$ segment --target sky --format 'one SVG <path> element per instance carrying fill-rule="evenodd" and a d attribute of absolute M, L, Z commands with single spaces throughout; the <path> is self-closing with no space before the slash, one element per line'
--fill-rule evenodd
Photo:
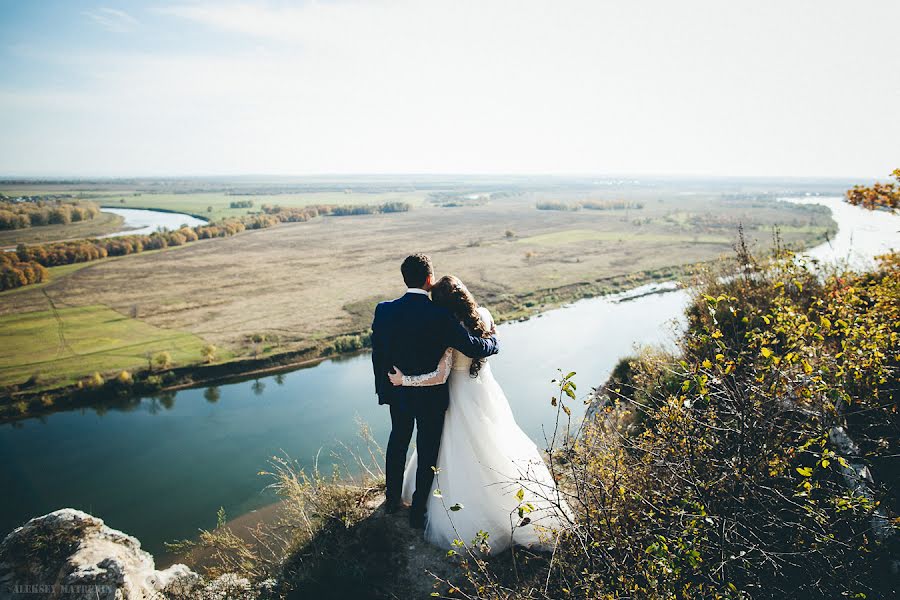
<path fill-rule="evenodd" d="M 731 0 L 582 0 L 337 0 L 300 2 L 164 1 L 0 0 L 0 176 L 150 176 L 268 174 L 286 175 L 380 173 L 749 175 L 884 178 L 900 164 L 900 2 L 893 0 Z"/>

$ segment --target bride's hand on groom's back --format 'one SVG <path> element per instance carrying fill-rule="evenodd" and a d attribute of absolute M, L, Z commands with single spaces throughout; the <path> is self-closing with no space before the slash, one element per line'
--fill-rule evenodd
<path fill-rule="evenodd" d="M 402 386 L 404 374 L 395 365 L 389 373 L 388 372 L 388 377 L 394 386 Z"/>

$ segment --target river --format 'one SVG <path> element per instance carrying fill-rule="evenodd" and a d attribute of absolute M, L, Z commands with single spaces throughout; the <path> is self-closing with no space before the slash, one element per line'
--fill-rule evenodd
<path fill-rule="evenodd" d="M 182 213 L 140 209 L 103 207 L 100 211 L 124 217 L 124 225 L 128 229 L 99 237 L 104 238 L 141 234 L 146 235 L 154 232 L 159 229 L 174 230 L 184 225 L 191 227 L 205 225 L 207 221 Z"/>
<path fill-rule="evenodd" d="M 68 411 L 0 427 L 0 505 L 0 534 L 30 518 L 63 507 L 79 508 L 103 518 L 110 526 L 137 536 L 151 553 L 163 552 L 163 542 L 194 536 L 200 527 L 214 527 L 217 508 L 223 506 L 230 518 L 273 502 L 272 494 L 262 489 L 269 481 L 258 474 L 273 456 L 285 453 L 308 468 L 318 452 L 320 467 L 332 462 L 331 454 L 357 442 L 358 420 L 368 424 L 375 438 L 384 445 L 390 427 L 387 409 L 378 406 L 373 392 L 370 357 L 366 354 L 325 361 L 311 368 L 211 388 L 182 390 L 171 396 L 138 398 L 126 409 Z M 658 288 L 646 287 L 624 294 L 580 301 L 523 322 L 500 325 L 501 354 L 491 359 L 494 373 L 505 390 L 520 426 L 542 446 L 543 426 L 552 426 L 555 411 L 549 403 L 557 370 L 575 371 L 581 394 L 603 383 L 618 360 L 642 344 L 672 346 L 683 323 L 683 312 L 689 297 L 687 292 L 666 284 Z M 823 261 L 845 255 L 865 233 L 868 257 L 897 245 L 899 217 L 844 206 L 840 199 L 817 198 L 799 201 L 823 203 L 833 209 L 840 229 L 832 242 L 809 251 Z M 585 408 L 577 402 L 572 417 L 581 418 Z"/>

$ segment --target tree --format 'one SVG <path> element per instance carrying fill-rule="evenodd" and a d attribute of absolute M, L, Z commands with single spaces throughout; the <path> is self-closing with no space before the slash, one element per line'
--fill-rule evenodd
<path fill-rule="evenodd" d="M 900 169 L 896 169 L 892 172 L 892 176 L 897 180 L 897 184 L 893 183 L 882 183 L 876 182 L 872 187 L 861 186 L 857 185 L 846 192 L 846 198 L 849 203 L 853 205 L 858 205 L 870 210 L 877 208 L 886 208 L 892 210 L 900 209 Z"/>
<path fill-rule="evenodd" d="M 94 372 L 92 376 L 88 380 L 88 386 L 96 388 L 102 387 L 104 383 L 104 379 L 99 372 Z"/>
<path fill-rule="evenodd" d="M 172 363 L 171 355 L 167 352 L 163 351 L 163 352 L 156 353 L 153 357 L 153 362 L 158 368 L 162 370 L 166 369 L 170 367 Z"/>
<path fill-rule="evenodd" d="M 214 361 L 216 357 L 217 347 L 211 344 L 206 344 L 201 350 L 201 354 L 204 359 L 208 364 Z"/>

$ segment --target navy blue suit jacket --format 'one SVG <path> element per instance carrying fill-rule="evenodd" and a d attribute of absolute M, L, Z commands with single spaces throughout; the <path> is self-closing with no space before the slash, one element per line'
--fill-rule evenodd
<path fill-rule="evenodd" d="M 472 336 L 464 326 L 446 309 L 436 306 L 426 294 L 408 293 L 398 299 L 379 303 L 376 308 L 372 328 L 372 356 L 376 391 L 380 404 L 390 404 L 413 408 L 416 403 L 426 402 L 438 409 L 445 411 L 449 398 L 447 385 L 415 387 L 393 386 L 388 378 L 389 371 L 396 365 L 405 375 L 418 375 L 434 371 L 445 350 L 452 347 L 473 358 L 483 358 L 499 352 L 499 347 L 495 337 L 485 339 Z"/>

